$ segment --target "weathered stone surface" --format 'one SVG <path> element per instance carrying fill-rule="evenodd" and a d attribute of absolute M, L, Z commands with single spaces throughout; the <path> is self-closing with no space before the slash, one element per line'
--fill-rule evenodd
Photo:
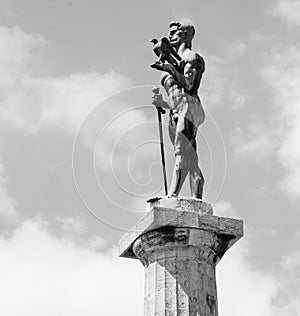
<path fill-rule="evenodd" d="M 162 198 L 155 201 L 151 203 L 150 208 L 151 210 L 158 207 L 161 209 L 168 209 L 181 211 L 183 210 L 186 212 L 193 212 L 198 214 L 199 215 L 205 215 L 209 214 L 212 215 L 213 213 L 213 209 L 211 204 L 205 202 L 200 199 L 198 199 L 190 197 L 173 197 L 171 198 Z"/>
<path fill-rule="evenodd" d="M 120 256 L 139 259 L 145 268 L 145 285 L 144 316 L 218 316 L 218 308 L 215 269 L 216 265 L 225 253 L 243 234 L 243 224 L 241 220 L 219 217 L 212 215 L 212 208 L 206 208 L 207 204 L 198 203 L 192 199 L 181 199 L 176 201 L 170 198 L 171 201 L 156 201 L 150 205 L 150 212 L 139 222 L 134 226 L 134 230 L 127 234 L 122 240 L 120 246 Z"/>
<path fill-rule="evenodd" d="M 173 198 L 169 199 L 165 198 L 154 202 L 150 204 L 150 211 L 125 234 L 119 243 L 120 257 L 136 258 L 132 250 L 132 244 L 140 235 L 157 228 L 166 226 L 195 228 L 234 236 L 229 242 L 229 246 L 232 246 L 237 240 L 243 236 L 243 224 L 241 220 L 213 216 L 213 210 L 210 204 L 203 202 L 199 199 L 187 198 Z M 170 207 L 174 205 L 174 209 Z"/>
<path fill-rule="evenodd" d="M 136 240 L 133 246 L 133 251 L 138 259 L 142 262 L 145 267 L 146 274 L 145 287 L 145 316 L 188 315 L 186 316 L 207 315 L 217 315 L 217 296 L 215 280 L 215 266 L 217 261 L 218 253 L 214 250 L 214 246 L 217 240 L 214 233 L 203 231 L 193 228 L 164 227 L 159 229 L 154 232 L 148 232 Z"/>

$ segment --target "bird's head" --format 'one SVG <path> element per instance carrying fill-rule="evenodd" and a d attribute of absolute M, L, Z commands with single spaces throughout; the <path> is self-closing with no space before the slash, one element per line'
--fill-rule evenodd
<path fill-rule="evenodd" d="M 158 40 L 155 38 L 153 38 L 150 42 L 154 44 L 154 45 L 158 43 Z"/>
<path fill-rule="evenodd" d="M 162 39 L 161 37 L 161 42 L 164 44 L 169 44 L 170 43 L 168 38 L 167 37 L 163 37 Z"/>

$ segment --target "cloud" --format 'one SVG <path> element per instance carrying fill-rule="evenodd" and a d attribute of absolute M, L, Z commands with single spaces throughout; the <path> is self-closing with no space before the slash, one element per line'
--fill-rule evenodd
<path fill-rule="evenodd" d="M 232 204 L 228 201 L 218 201 L 214 207 L 214 212 L 215 212 L 217 216 L 228 217 L 237 217 L 237 213 L 235 209 L 233 208 Z"/>
<path fill-rule="evenodd" d="M 285 175 L 276 186 L 282 189 L 292 199 L 300 197 L 300 149 L 299 145 L 300 131 L 300 110 L 299 106 L 300 100 L 300 81 L 299 77 L 300 69 L 300 46 L 296 44 L 288 46 L 281 44 L 270 42 L 268 49 L 267 47 L 268 58 L 261 67 L 260 74 L 262 80 L 265 85 L 264 90 L 260 90 L 266 106 L 254 114 L 247 118 L 247 122 L 242 125 L 235 128 L 230 139 L 235 157 L 256 162 L 261 166 L 273 166 L 273 168 L 279 168 L 280 172 L 284 171 Z M 233 84 L 233 90 L 231 96 L 231 100 L 236 102 L 235 108 L 237 108 L 247 101 L 247 95 L 234 94 L 235 88 Z"/>
<path fill-rule="evenodd" d="M 82 218 L 76 217 L 65 217 L 63 218 L 59 217 L 55 219 L 59 224 L 63 232 L 69 235 L 80 235 L 84 234 L 87 230 L 87 226 L 85 222 Z"/>
<path fill-rule="evenodd" d="M 276 279 L 269 273 L 263 273 L 255 270 L 248 261 L 249 254 L 247 250 L 247 245 L 245 244 L 245 240 L 241 240 L 228 251 L 224 258 L 218 263 L 217 270 L 219 306 L 219 311 L 225 316 L 246 316 L 250 315 L 265 316 L 271 316 L 272 304 L 272 298 L 276 292 Z"/>
<path fill-rule="evenodd" d="M 278 290 L 276 296 L 274 300 L 276 303 L 276 313 L 273 314 L 277 316 L 286 315 L 299 315 L 300 311 L 300 303 L 299 299 L 300 293 L 300 251 L 296 249 L 296 251 L 288 255 L 282 259 L 280 264 L 281 270 L 279 276 L 280 281 Z"/>
<path fill-rule="evenodd" d="M 236 127 L 232 135 L 231 139 L 234 155 L 240 158 L 247 159 L 260 163 L 269 159 L 270 159 L 273 153 L 274 147 L 272 136 L 270 132 L 264 124 L 264 123 L 259 120 L 254 118 L 252 123 L 245 127 Z"/>
<path fill-rule="evenodd" d="M 278 0 L 274 5 L 271 11 L 274 16 L 277 16 L 281 18 L 290 24 L 294 24 L 300 26 L 300 1 L 298 0 Z"/>
<path fill-rule="evenodd" d="M 232 109 L 238 109 L 243 107 L 249 98 L 249 96 L 241 87 L 241 85 L 236 82 L 232 84 L 230 90 L 230 94 L 229 99 Z"/>
<path fill-rule="evenodd" d="M 16 229 L 8 239 L 0 239 L 0 249 L 1 253 L 0 272 L 1 281 L 0 292 L 1 297 L 6 298 L 2 302 L 0 310 L 2 314 L 7 316 L 26 315 L 34 316 L 41 315 L 47 316 L 58 315 L 74 316 L 89 315 L 119 315 L 123 314 L 137 316 L 142 314 L 143 298 L 143 269 L 141 263 L 119 258 L 115 248 L 105 253 L 98 253 L 90 248 L 79 247 L 70 241 L 59 239 L 50 234 L 46 225 L 37 221 L 26 221 L 20 228 Z"/>
<path fill-rule="evenodd" d="M 0 156 L 0 223 L 1 223 L 0 227 L 3 228 L 11 227 L 17 224 L 19 220 L 20 215 L 17 209 L 18 207 L 18 203 L 10 193 L 8 189 L 8 185 L 9 179 L 6 175 L 5 172 L 4 164 Z"/>
<path fill-rule="evenodd" d="M 238 60 L 246 55 L 248 46 L 242 42 L 232 42 L 225 45 L 222 57 L 206 52 L 201 48 L 196 49 L 196 51 L 203 52 L 204 60 L 205 58 L 206 69 L 204 73 L 200 89 L 200 97 L 204 102 L 204 106 L 208 108 L 212 106 L 219 105 L 223 106 L 228 103 L 227 89 L 231 91 L 230 102 L 234 102 L 233 107 L 236 106 L 241 105 L 246 101 L 248 97 L 246 93 L 242 92 L 242 88 L 241 83 L 236 80 L 236 75 L 232 77 L 232 69 L 235 69 Z"/>
<path fill-rule="evenodd" d="M 228 52 L 227 52 L 231 57 L 235 58 L 237 57 L 245 54 L 247 47 L 247 45 L 245 43 L 241 42 L 234 42 L 227 48 Z"/>
<path fill-rule="evenodd" d="M 191 16 L 186 16 L 188 15 L 182 16 L 182 12 L 178 12 L 178 10 L 174 9 L 172 11 L 173 20 L 175 21 L 179 21 L 184 23 L 188 23 L 194 25 L 195 25 Z"/>
<path fill-rule="evenodd" d="M 140 110 L 138 108 L 132 107 L 132 109 L 128 106 L 129 111 L 121 115 L 119 113 L 126 108 L 126 105 L 121 105 L 117 108 L 121 109 L 114 120 L 101 131 L 101 137 L 98 142 L 96 149 L 97 160 L 99 163 L 99 168 L 104 169 L 112 168 L 127 171 L 130 166 L 130 159 L 138 158 L 139 163 L 147 164 L 146 163 L 145 159 L 153 157 L 154 153 L 155 155 L 157 150 L 153 150 L 157 144 L 153 144 L 157 139 L 156 131 L 158 122 L 149 120 L 149 118 Z"/>
<path fill-rule="evenodd" d="M 299 294 L 300 296 L 300 252 L 296 251 L 283 258 L 280 264 L 276 265 L 273 269 L 265 271 L 258 270 L 251 264 L 249 248 L 249 243 L 250 239 L 245 236 L 244 238 L 231 248 L 217 266 L 217 270 L 219 306 L 219 311 L 225 316 L 237 316 L 241 315 L 246 316 L 250 315 L 265 316 L 299 315 L 300 311 Z"/>
<path fill-rule="evenodd" d="M 266 83 L 272 88 L 274 97 L 273 100 L 273 111 L 275 118 L 277 132 L 279 136 L 278 143 L 277 157 L 278 161 L 286 170 L 286 175 L 282 183 L 282 188 L 290 197 L 295 198 L 300 196 L 300 149 L 299 145 L 300 133 L 300 92 L 299 88 L 300 84 L 300 46 L 278 47 L 273 55 L 269 65 L 262 70 L 262 76 Z"/>
<path fill-rule="evenodd" d="M 206 53 L 205 58 L 206 69 L 203 75 L 200 91 L 200 96 L 203 101 L 204 107 L 207 106 L 207 108 L 217 105 L 221 99 L 224 92 L 225 82 L 226 82 L 223 71 L 224 69 L 224 59 L 214 55 Z"/>
<path fill-rule="evenodd" d="M 16 127 L 28 132 L 38 131 L 46 127 L 62 129 L 69 134 L 73 135 L 79 124 L 85 115 L 104 98 L 128 85 L 129 80 L 121 75 L 111 70 L 103 74 L 95 72 L 77 73 L 61 76 L 51 76 L 45 74 L 50 64 L 46 55 L 47 47 L 52 45 L 39 35 L 26 33 L 17 27 L 11 28 L 0 26 L 0 119 L 11 124 Z"/>
<path fill-rule="evenodd" d="M 49 53 L 52 43 L 37 34 L 29 34 L 17 27 L 12 28 L 0 26 L 0 121 L 4 128 L 8 125 L 13 132 L 27 135 L 31 133 L 37 134 L 43 139 L 49 130 L 54 132 L 49 137 L 62 137 L 73 138 L 82 122 L 90 115 L 94 120 L 87 120 L 88 127 L 84 130 L 80 145 L 81 153 L 92 152 L 95 147 L 97 138 L 104 127 L 112 118 L 128 108 L 134 108 L 127 115 L 123 115 L 110 132 L 106 140 L 101 142 L 102 148 L 97 160 L 102 169 L 110 170 L 112 153 L 115 143 L 134 125 L 146 122 L 148 119 L 142 110 L 138 111 L 129 103 L 133 98 L 128 101 L 110 97 L 111 101 L 101 102 L 111 95 L 124 88 L 129 86 L 130 80 L 111 69 L 105 73 L 91 72 L 74 72 L 64 75 L 51 75 L 51 57 Z M 145 139 L 151 132 L 145 132 L 145 128 L 140 132 L 132 133 L 125 140 L 121 138 L 118 155 L 119 159 L 114 166 L 118 166 L 119 161 L 127 163 L 128 154 L 125 149 L 132 149 L 139 139 Z M 63 153 L 66 148 L 57 148 L 57 153 Z M 48 146 L 48 140 L 44 139 L 43 146 Z M 4 141 L 8 140 L 3 136 Z M 94 167 L 91 163 L 89 167 Z"/>
<path fill-rule="evenodd" d="M 10 2 L 12 1 L 8 0 L 1 0 L 0 3 L 0 7 L 2 14 L 3 14 L 10 18 L 17 18 L 20 16 L 10 8 Z"/>
<path fill-rule="evenodd" d="M 50 223 L 39 220 L 28 220 L 20 227 L 14 230 L 9 238 L 0 238 L 0 248 L 2 259 L 0 263 L 0 274 L 1 280 L 0 295 L 5 298 L 0 307 L 1 314 L 8 316 L 22 315 L 26 316 L 49 315 L 81 316 L 83 314 L 91 316 L 96 315 L 105 315 L 116 316 L 122 314 L 137 316 L 142 314 L 143 304 L 143 267 L 138 261 L 126 259 L 119 259 L 117 249 L 114 247 L 108 251 L 98 252 L 92 241 L 90 246 L 80 246 L 71 239 L 64 239 L 56 237 L 50 233 Z M 218 265 L 217 271 L 219 303 L 220 313 L 225 316 L 246 316 L 251 315 L 266 316 L 297 315 L 300 311 L 299 303 L 297 299 L 300 292 L 300 258 L 299 252 L 292 253 L 283 259 L 279 267 L 270 271 L 259 271 L 252 266 L 249 259 L 248 245 L 249 241 L 244 238 L 236 245 L 230 249 Z M 97 244 L 101 243 L 101 237 L 98 236 Z"/>
<path fill-rule="evenodd" d="M 106 170 L 111 168 L 111 158 L 117 141 L 120 155 L 118 161 L 126 162 L 129 154 L 125 152 L 127 148 L 133 149 L 138 141 L 149 139 L 157 139 L 156 133 L 153 137 L 154 124 L 156 128 L 157 122 L 152 123 L 152 130 L 148 129 L 149 118 L 145 114 L 144 109 L 137 109 L 141 104 L 145 104 L 145 96 L 139 104 L 134 104 L 135 89 L 132 90 L 129 100 L 125 100 L 129 93 L 124 92 L 124 101 L 116 92 L 129 87 L 130 80 L 111 69 L 105 73 L 91 72 L 75 72 L 61 76 L 48 75 L 51 56 L 47 56 L 47 50 L 52 44 L 38 34 L 30 34 L 26 33 L 18 27 L 11 28 L 0 26 L 0 120 L 23 133 L 36 133 L 49 129 L 62 131 L 65 135 L 74 137 L 81 123 L 85 123 L 85 129 L 80 137 L 86 147 L 93 150 L 96 144 L 97 138 L 107 124 L 112 120 L 112 124 L 107 127 L 106 138 L 100 139 L 101 150 L 97 152 L 100 167 Z M 151 97 L 150 87 L 144 87 L 144 92 L 149 90 L 149 101 Z M 141 94 L 142 88 L 136 87 L 136 94 Z M 134 127 L 139 126 L 139 131 Z"/>

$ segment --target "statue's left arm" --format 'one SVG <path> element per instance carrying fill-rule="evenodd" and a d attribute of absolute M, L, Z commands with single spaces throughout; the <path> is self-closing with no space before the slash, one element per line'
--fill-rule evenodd
<path fill-rule="evenodd" d="M 189 91 L 193 86 L 198 72 L 202 72 L 205 71 L 199 68 L 200 64 L 198 60 L 202 58 L 198 55 L 199 54 L 193 53 L 193 55 L 189 57 L 185 64 L 183 74 L 182 74 L 172 65 L 168 63 L 162 64 L 158 66 L 161 66 L 156 68 L 156 69 L 165 71 L 171 74 L 174 79 L 186 90 Z"/>
<path fill-rule="evenodd" d="M 179 72 L 173 67 L 172 68 L 170 72 L 170 73 L 173 77 L 184 89 L 188 91 L 193 87 L 196 74 L 197 71 L 190 61 L 185 64 L 183 75 Z"/>

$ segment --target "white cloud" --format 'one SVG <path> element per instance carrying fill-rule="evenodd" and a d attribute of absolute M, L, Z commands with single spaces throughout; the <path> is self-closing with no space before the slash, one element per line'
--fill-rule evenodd
<path fill-rule="evenodd" d="M 142 314 L 143 304 L 143 267 L 138 261 L 126 259 L 119 259 L 115 247 L 109 251 L 100 253 L 92 247 L 80 247 L 70 240 L 57 238 L 50 234 L 48 222 L 34 221 L 27 221 L 20 227 L 14 230 L 9 238 L 4 239 L 0 238 L 0 250 L 2 258 L 0 262 L 0 295 L 6 299 L 1 302 L 0 313 L 7 316 L 68 315 L 107 315 L 114 316 L 122 314 L 137 316 Z M 278 270 L 267 271 L 257 271 L 249 262 L 249 254 L 247 248 L 247 242 L 244 238 L 227 253 L 218 265 L 217 274 L 218 281 L 219 307 L 220 313 L 225 316 L 246 316 L 250 315 L 267 316 L 298 315 L 300 308 L 296 295 L 300 290 L 300 279 L 296 277 L 300 271 L 300 255 L 296 252 L 284 258 Z"/>
<path fill-rule="evenodd" d="M 193 25 L 195 25 L 195 24 L 190 16 L 182 16 L 182 12 L 179 12 L 175 9 L 173 9 L 172 12 L 173 20 L 176 21 L 180 21 L 184 23 L 189 23 Z"/>
<path fill-rule="evenodd" d="M 10 193 L 7 187 L 8 183 L 8 178 L 5 173 L 4 164 L 2 160 L 0 158 L 0 218 L 1 226 L 6 227 L 14 225 L 18 223 L 19 218 L 19 214 L 17 209 L 18 205 L 17 201 L 16 201 Z"/>
<path fill-rule="evenodd" d="M 130 260 L 118 258 L 117 250 L 113 249 L 106 253 L 100 253 L 79 247 L 70 242 L 53 237 L 45 226 L 39 222 L 27 221 L 7 239 L 0 239 L 0 249 L 1 253 L 0 272 L 1 283 L 0 288 L 0 294 L 3 299 L 1 304 L 0 311 L 1 315 L 12 316 L 20 315 L 27 316 L 44 316 L 63 315 L 68 316 L 95 315 L 141 315 L 143 306 L 143 269 L 141 263 Z"/>
<path fill-rule="evenodd" d="M 289 270 L 291 270 L 298 266 L 299 270 L 298 272 L 300 272 L 300 251 L 297 251 L 286 257 L 282 260 L 282 265 Z"/>
<path fill-rule="evenodd" d="M 238 58 L 244 55 L 247 51 L 247 47 L 245 43 L 239 42 L 235 42 L 228 44 L 224 49 L 223 57 L 216 56 L 208 52 L 203 53 L 205 61 L 206 67 L 203 77 L 200 89 L 200 96 L 205 107 L 210 108 L 211 106 L 220 105 L 224 106 L 228 101 L 224 102 L 227 98 L 227 89 L 230 89 L 231 94 L 230 101 L 235 103 L 233 106 L 239 102 L 241 106 L 247 99 L 247 94 L 242 92 L 241 84 L 235 80 L 237 78 L 231 78 L 232 64 L 236 65 Z M 204 50 L 199 48 L 197 51 L 200 52 Z M 230 82 L 234 82 L 230 87 Z"/>
<path fill-rule="evenodd" d="M 0 3 L 0 9 L 2 13 L 3 14 L 10 18 L 17 18 L 19 17 L 17 13 L 13 11 L 10 7 L 10 2 L 12 1 L 8 0 L 1 0 Z"/>
<path fill-rule="evenodd" d="M 23 76 L 23 72 L 27 72 L 31 73 L 35 71 L 38 71 L 41 66 L 41 60 L 43 51 L 46 47 L 47 43 L 40 35 L 34 34 L 28 34 L 22 31 L 20 28 L 16 27 L 9 28 L 9 27 L 0 26 L 0 54 L 1 58 L 0 65 L 1 74 L 0 79 L 1 84 L 9 83 Z"/>
<path fill-rule="evenodd" d="M 286 168 L 286 176 L 282 182 L 282 188 L 293 198 L 300 196 L 300 148 L 299 144 L 300 134 L 300 89 L 300 79 L 299 75 L 300 71 L 300 46 L 292 46 L 288 48 L 282 46 L 276 50 L 270 62 L 269 66 L 262 70 L 262 75 L 268 85 L 270 85 L 274 92 L 274 107 L 273 109 L 276 122 L 276 126 L 277 132 L 280 137 L 278 137 L 279 145 L 277 155 L 278 160 L 280 164 Z"/>
<path fill-rule="evenodd" d="M 87 226 L 85 221 L 81 218 L 77 217 L 65 217 L 63 218 L 59 217 L 55 219 L 59 224 L 60 225 L 63 232 L 64 233 L 71 235 L 80 235 L 84 234 L 87 230 Z"/>
<path fill-rule="evenodd" d="M 286 176 L 280 182 L 279 187 L 283 190 L 293 199 L 300 196 L 300 149 L 299 145 L 300 133 L 300 92 L 299 88 L 300 84 L 300 46 L 270 45 L 269 56 L 266 66 L 262 68 L 261 73 L 262 78 L 267 86 L 271 87 L 271 95 L 267 101 L 270 107 L 268 110 L 268 116 L 263 120 L 257 116 L 250 117 L 249 122 L 246 126 L 242 126 L 235 128 L 231 141 L 235 156 L 239 158 L 250 159 L 264 166 L 268 166 L 267 162 L 277 162 L 284 167 Z M 237 101 L 244 102 L 243 98 Z M 275 164 L 274 168 L 278 168 Z"/>
<path fill-rule="evenodd" d="M 108 245 L 108 241 L 103 238 L 100 236 L 95 236 L 91 238 L 90 238 L 88 242 L 89 243 L 89 247 L 93 250 L 97 252 L 98 252 L 104 249 L 107 249 Z"/>
<path fill-rule="evenodd" d="M 217 266 L 219 309 L 221 315 L 228 316 L 249 316 L 253 315 L 262 316 L 267 316 L 300 315 L 300 304 L 299 300 L 300 288 L 300 258 L 299 251 L 292 253 L 282 260 L 281 264 L 277 265 L 271 270 L 260 271 L 250 264 L 250 254 L 247 249 L 249 240 L 245 237 L 230 249 Z"/>
<path fill-rule="evenodd" d="M 27 34 L 17 27 L 9 28 L 1 26 L 0 31 L 0 91 L 1 95 L 0 102 L 0 118 L 12 124 L 17 127 L 30 132 L 39 130 L 43 127 L 61 128 L 72 135 L 85 115 L 98 103 L 107 96 L 128 85 L 129 81 L 122 76 L 112 71 L 102 74 L 94 72 L 84 73 L 74 73 L 60 77 L 46 75 L 45 70 L 50 65 L 45 54 L 50 43 L 38 35 Z"/>
<path fill-rule="evenodd" d="M 153 141 L 157 141 L 158 136 L 156 134 L 154 130 L 157 129 L 157 122 L 155 121 L 151 123 L 150 121 L 143 112 L 133 108 L 133 110 L 119 116 L 102 132 L 102 136 L 99 142 L 98 142 L 96 150 L 98 165 L 101 169 L 113 168 L 117 170 L 121 168 L 125 172 L 130 166 L 129 158 L 138 158 L 139 161 L 145 163 L 145 159 L 153 157 L 156 152 L 155 150 L 153 151 L 154 146 Z M 123 106 L 124 109 L 127 106 Z"/>
<path fill-rule="evenodd" d="M 204 73 L 200 89 L 200 96 L 204 106 L 208 108 L 212 106 L 217 105 L 220 100 L 222 96 L 224 91 L 225 81 L 223 70 L 224 70 L 224 61 L 222 58 L 206 53 L 205 58 L 206 69 Z"/>
<path fill-rule="evenodd" d="M 295 24 L 299 26 L 300 26 L 300 1 L 298 0 L 278 0 L 273 7 L 272 10 L 273 15 L 278 16 L 285 20 L 286 21 L 290 24 Z"/>
<path fill-rule="evenodd" d="M 269 273 L 262 273 L 255 270 L 248 262 L 248 254 L 244 239 L 237 243 L 239 244 L 233 246 L 218 264 L 217 269 L 218 288 L 219 298 L 219 310 L 222 315 L 227 316 L 248 316 L 252 315 L 261 316 L 269 316 L 273 315 L 271 311 L 272 309 L 272 298 L 276 292 L 276 278 Z"/>
<path fill-rule="evenodd" d="M 45 75 L 49 63 L 46 57 L 47 47 L 52 45 L 39 35 L 27 34 L 18 27 L 10 28 L 1 26 L 0 31 L 0 119 L 25 133 L 41 132 L 47 128 L 59 129 L 63 131 L 69 136 L 75 136 L 77 130 L 82 122 L 87 122 L 81 136 L 84 144 L 90 148 L 94 149 L 97 138 L 106 124 L 112 120 L 112 124 L 105 129 L 109 131 L 106 138 L 101 139 L 101 150 L 97 152 L 100 168 L 107 169 L 111 167 L 111 159 L 114 147 L 118 141 L 118 149 L 122 150 L 119 161 L 125 161 L 129 156 L 124 157 L 124 150 L 135 146 L 138 140 L 144 140 L 148 138 L 152 140 L 158 137 L 148 127 L 149 119 L 141 109 L 136 109 L 140 104 L 134 106 L 127 100 L 120 100 L 120 96 L 106 100 L 106 98 L 129 85 L 129 80 L 123 76 L 111 70 L 105 73 L 90 72 L 86 73 L 73 73 L 62 76 Z M 134 133 L 128 133 L 139 125 L 139 130 Z M 134 100 L 134 89 L 131 89 L 131 100 Z M 131 135 L 124 140 L 123 135 Z M 151 96 L 149 86 L 149 101 Z M 139 86 L 136 93 L 140 93 Z M 120 116 L 123 111 L 127 112 Z M 118 117 L 117 121 L 112 119 Z"/>
<path fill-rule="evenodd" d="M 11 28 L 1 26 L 0 31 L 0 120 L 23 133 L 34 133 L 44 131 L 49 128 L 63 132 L 68 136 L 74 137 L 79 126 L 89 115 L 93 117 L 88 127 L 84 130 L 82 139 L 84 146 L 83 151 L 94 149 L 99 132 L 108 123 L 111 118 L 132 106 L 116 99 L 117 104 L 105 102 L 97 106 L 104 99 L 115 92 L 129 86 L 129 80 L 123 76 L 111 70 L 105 73 L 90 72 L 86 73 L 72 73 L 68 75 L 60 76 L 47 75 L 51 62 L 51 57 L 47 56 L 47 47 L 52 45 L 39 35 L 26 33 L 17 27 Z M 110 169 L 111 165 L 112 149 L 116 142 L 130 127 L 147 121 L 144 111 L 132 110 L 122 117 L 110 132 L 107 139 L 102 142 L 101 152 L 97 160 L 102 169 Z M 125 140 L 121 139 L 121 153 L 118 160 L 123 162 L 128 156 L 124 157 L 124 150 L 136 143 L 136 139 L 145 138 L 150 132 L 144 128 L 141 133 L 131 134 L 130 138 Z"/>
<path fill-rule="evenodd" d="M 196 24 L 194 23 L 192 18 L 188 16 L 185 16 L 179 15 L 180 17 L 178 19 L 180 22 L 187 23 L 194 25 Z"/>
<path fill-rule="evenodd" d="M 247 47 L 245 43 L 241 42 L 235 42 L 231 44 L 232 45 L 228 47 L 228 52 L 231 57 L 231 58 L 235 58 L 242 55 L 246 52 Z"/>
<path fill-rule="evenodd" d="M 229 100 L 232 108 L 234 109 L 238 109 L 244 106 L 248 99 L 249 99 L 249 95 L 241 88 L 241 85 L 236 82 L 234 83 L 233 83 L 230 89 L 230 93 Z"/>
<path fill-rule="evenodd" d="M 214 208 L 214 212 L 217 216 L 228 217 L 237 217 L 237 213 L 235 209 L 234 209 L 232 205 L 229 201 L 226 201 L 222 200 L 224 201 L 219 201 L 215 204 Z"/>
<path fill-rule="evenodd" d="M 283 258 L 280 265 L 281 269 L 279 277 L 280 279 L 279 288 L 276 297 L 273 299 L 276 303 L 276 307 L 274 315 L 278 316 L 285 315 L 299 315 L 300 311 L 300 303 L 299 299 L 300 293 L 300 251 L 298 250 Z"/>
<path fill-rule="evenodd" d="M 234 132 L 231 138 L 232 146 L 234 150 L 234 155 L 240 158 L 244 158 L 261 163 L 263 161 L 267 161 L 272 155 L 274 150 L 274 146 L 270 131 L 267 128 L 259 119 L 253 119 L 253 122 L 247 126 L 242 128 L 240 127 L 235 128 Z"/>

